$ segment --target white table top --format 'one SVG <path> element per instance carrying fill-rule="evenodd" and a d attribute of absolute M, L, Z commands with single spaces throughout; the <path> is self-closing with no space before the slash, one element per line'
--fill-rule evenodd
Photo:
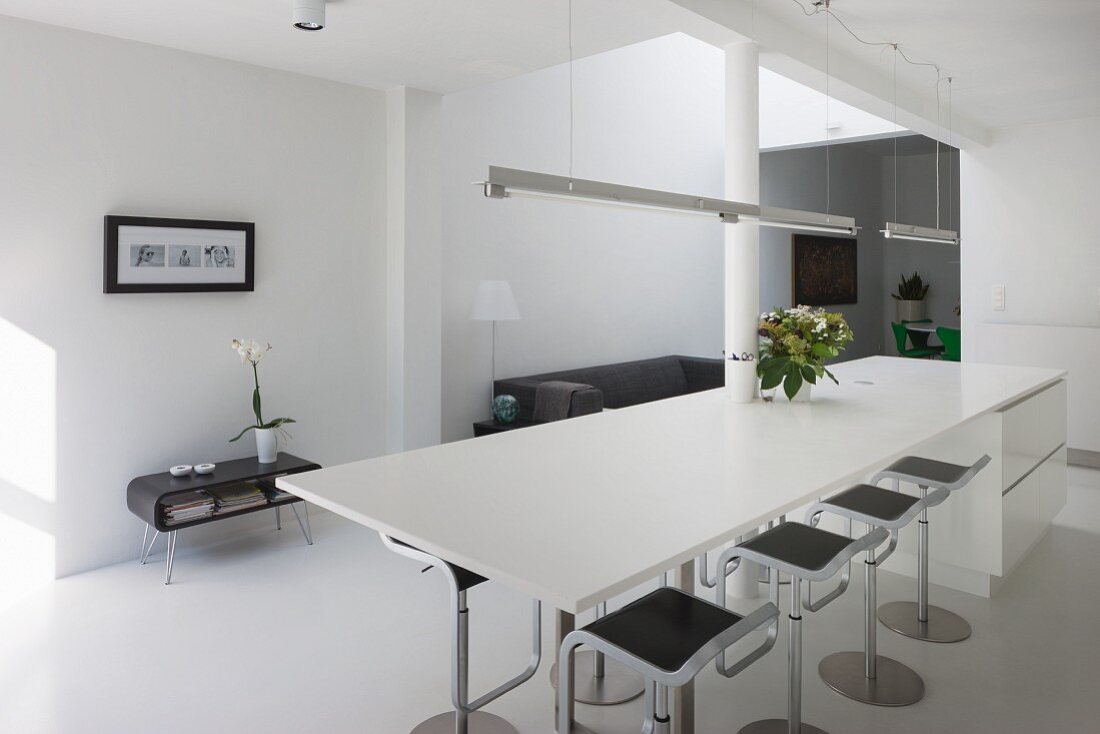
<path fill-rule="evenodd" d="M 716 390 L 279 478 L 278 486 L 333 512 L 400 539 L 567 612 L 578 613 L 654 577 L 815 498 L 859 480 L 920 443 L 1063 378 L 1059 370 L 877 357 L 837 365 L 833 369 L 842 385 L 818 385 L 809 404 L 767 403 L 734 404 Z"/>
<path fill-rule="evenodd" d="M 929 333 L 935 333 L 939 325 L 932 323 L 922 323 L 913 322 L 905 324 L 906 329 L 909 331 Z"/>

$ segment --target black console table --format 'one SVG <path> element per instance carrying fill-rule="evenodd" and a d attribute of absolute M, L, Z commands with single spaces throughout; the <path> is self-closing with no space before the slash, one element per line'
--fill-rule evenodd
<path fill-rule="evenodd" d="M 526 419 L 518 418 L 510 423 L 501 423 L 493 419 L 485 420 L 473 423 L 474 437 L 480 437 L 522 428 L 538 425 L 542 422 Z"/>
<path fill-rule="evenodd" d="M 307 543 L 312 545 L 307 505 L 300 498 L 290 497 L 276 501 L 269 500 L 257 506 L 170 525 L 165 524 L 164 507 L 171 496 L 181 493 L 230 487 L 254 480 L 265 479 L 320 469 L 321 465 L 286 453 L 278 453 L 276 463 L 262 464 L 254 457 L 218 463 L 213 473 L 205 475 L 192 473 L 182 477 L 175 477 L 166 472 L 134 478 L 127 487 L 127 505 L 130 511 L 146 523 L 139 563 L 144 564 L 159 534 L 163 532 L 168 534 L 165 585 L 171 582 L 176 536 L 181 529 L 275 508 L 277 527 L 281 529 L 280 508 L 285 505 L 291 505 Z M 303 502 L 304 523 L 294 504 Z M 156 529 L 152 539 L 148 542 L 149 528 Z"/>

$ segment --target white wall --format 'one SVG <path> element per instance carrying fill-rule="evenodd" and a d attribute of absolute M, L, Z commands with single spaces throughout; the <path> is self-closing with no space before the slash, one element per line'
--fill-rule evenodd
<path fill-rule="evenodd" d="M 255 336 L 276 346 L 260 369 L 267 414 L 294 416 L 292 451 L 328 464 L 379 454 L 384 444 L 385 116 L 383 93 L 91 34 L 0 18 L 0 95 L 4 110 L 0 145 L 0 377 L 0 538 L 35 536 L 42 552 L 56 552 L 56 572 L 63 575 L 136 556 L 142 525 L 125 508 L 125 487 L 130 478 L 175 464 L 227 459 L 254 453 L 254 444 L 225 442 L 251 420 L 249 373 L 229 349 L 230 338 Z M 102 293 L 102 217 L 108 213 L 253 221 L 257 224 L 255 293 L 106 295 Z M 180 546 L 273 520 L 263 514 L 181 534 Z"/>
<path fill-rule="evenodd" d="M 443 440 L 469 437 L 471 422 L 489 417 L 490 325 L 467 320 L 474 289 L 481 278 L 510 280 L 523 320 L 498 324 L 497 374 L 502 377 L 675 353 L 719 356 L 722 348 L 722 229 L 715 222 L 546 201 L 487 200 L 471 182 L 485 178 L 489 164 L 565 174 L 569 163 L 569 72 L 565 65 L 444 97 L 444 161 Z M 723 186 L 723 58 L 720 50 L 685 36 L 674 35 L 581 60 L 575 63 L 575 176 L 708 195 L 721 195 Z"/>
<path fill-rule="evenodd" d="M 965 150 L 961 160 L 962 222 L 966 232 L 961 246 L 963 283 L 962 314 L 964 332 L 978 335 L 974 342 L 963 341 L 963 356 L 966 361 L 1035 364 L 1037 359 L 1052 367 L 1094 366 L 1100 359 L 1100 238 L 1095 223 L 1096 198 L 1095 183 L 1100 166 L 1100 118 L 1092 118 L 1016 127 L 995 131 L 990 147 Z M 1088 386 L 1095 378 L 1074 368 L 1070 376 L 1070 447 L 1100 450 L 1096 437 L 1100 432 L 1100 401 Z M 1035 336 L 1005 345 L 996 337 L 1005 331 L 984 328 L 988 324 L 1015 324 L 1036 327 L 1025 332 Z M 991 288 L 997 283 L 1006 286 L 1005 311 L 992 310 Z M 1060 327 L 1082 327 L 1072 331 Z"/>

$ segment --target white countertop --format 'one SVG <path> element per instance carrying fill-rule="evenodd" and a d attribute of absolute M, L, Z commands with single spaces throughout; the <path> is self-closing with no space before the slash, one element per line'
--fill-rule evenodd
<path fill-rule="evenodd" d="M 812 404 L 789 404 L 780 394 L 774 403 L 734 404 L 716 390 L 280 478 L 278 486 L 331 511 L 416 546 L 565 611 L 577 614 L 809 501 L 861 479 L 921 443 L 959 425 L 1007 405 L 1064 377 L 1060 370 L 876 357 L 836 365 L 833 369 L 841 383 L 815 386 Z"/>

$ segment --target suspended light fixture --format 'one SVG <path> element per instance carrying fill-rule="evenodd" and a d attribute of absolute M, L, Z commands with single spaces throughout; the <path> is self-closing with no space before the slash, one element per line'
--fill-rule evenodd
<path fill-rule="evenodd" d="M 563 176 L 519 169 L 490 166 L 488 179 L 474 183 L 481 187 L 485 196 L 492 199 L 521 198 L 554 199 L 604 206 L 625 207 L 677 215 L 713 218 L 728 224 L 744 222 L 767 226 L 853 236 L 859 231 L 854 218 L 820 213 L 766 206 L 577 178 L 573 177 L 573 81 L 572 4 L 569 0 L 569 176 Z"/>
<path fill-rule="evenodd" d="M 762 225 L 852 235 L 858 231 L 853 218 L 786 209 L 665 191 L 523 170 L 490 166 L 488 180 L 475 183 L 481 186 L 486 197 L 497 199 L 512 198 L 532 198 L 566 200 L 604 206 L 623 207 L 696 217 L 709 217 L 730 224 L 742 221 Z"/>
<path fill-rule="evenodd" d="M 940 128 L 939 124 L 940 106 L 939 92 L 940 88 L 940 77 L 939 68 L 935 66 L 937 73 L 936 87 L 937 127 L 935 180 L 936 198 L 936 226 L 932 227 L 904 224 L 892 221 L 886 221 L 884 229 L 880 231 L 886 239 L 895 239 L 955 245 L 959 244 L 958 231 L 940 228 L 940 190 L 939 157 L 940 143 L 938 139 Z M 897 219 L 897 166 L 898 162 L 897 145 L 897 64 L 898 50 L 896 42 L 894 47 L 893 74 L 894 118 L 895 135 L 894 141 L 894 219 Z"/>

